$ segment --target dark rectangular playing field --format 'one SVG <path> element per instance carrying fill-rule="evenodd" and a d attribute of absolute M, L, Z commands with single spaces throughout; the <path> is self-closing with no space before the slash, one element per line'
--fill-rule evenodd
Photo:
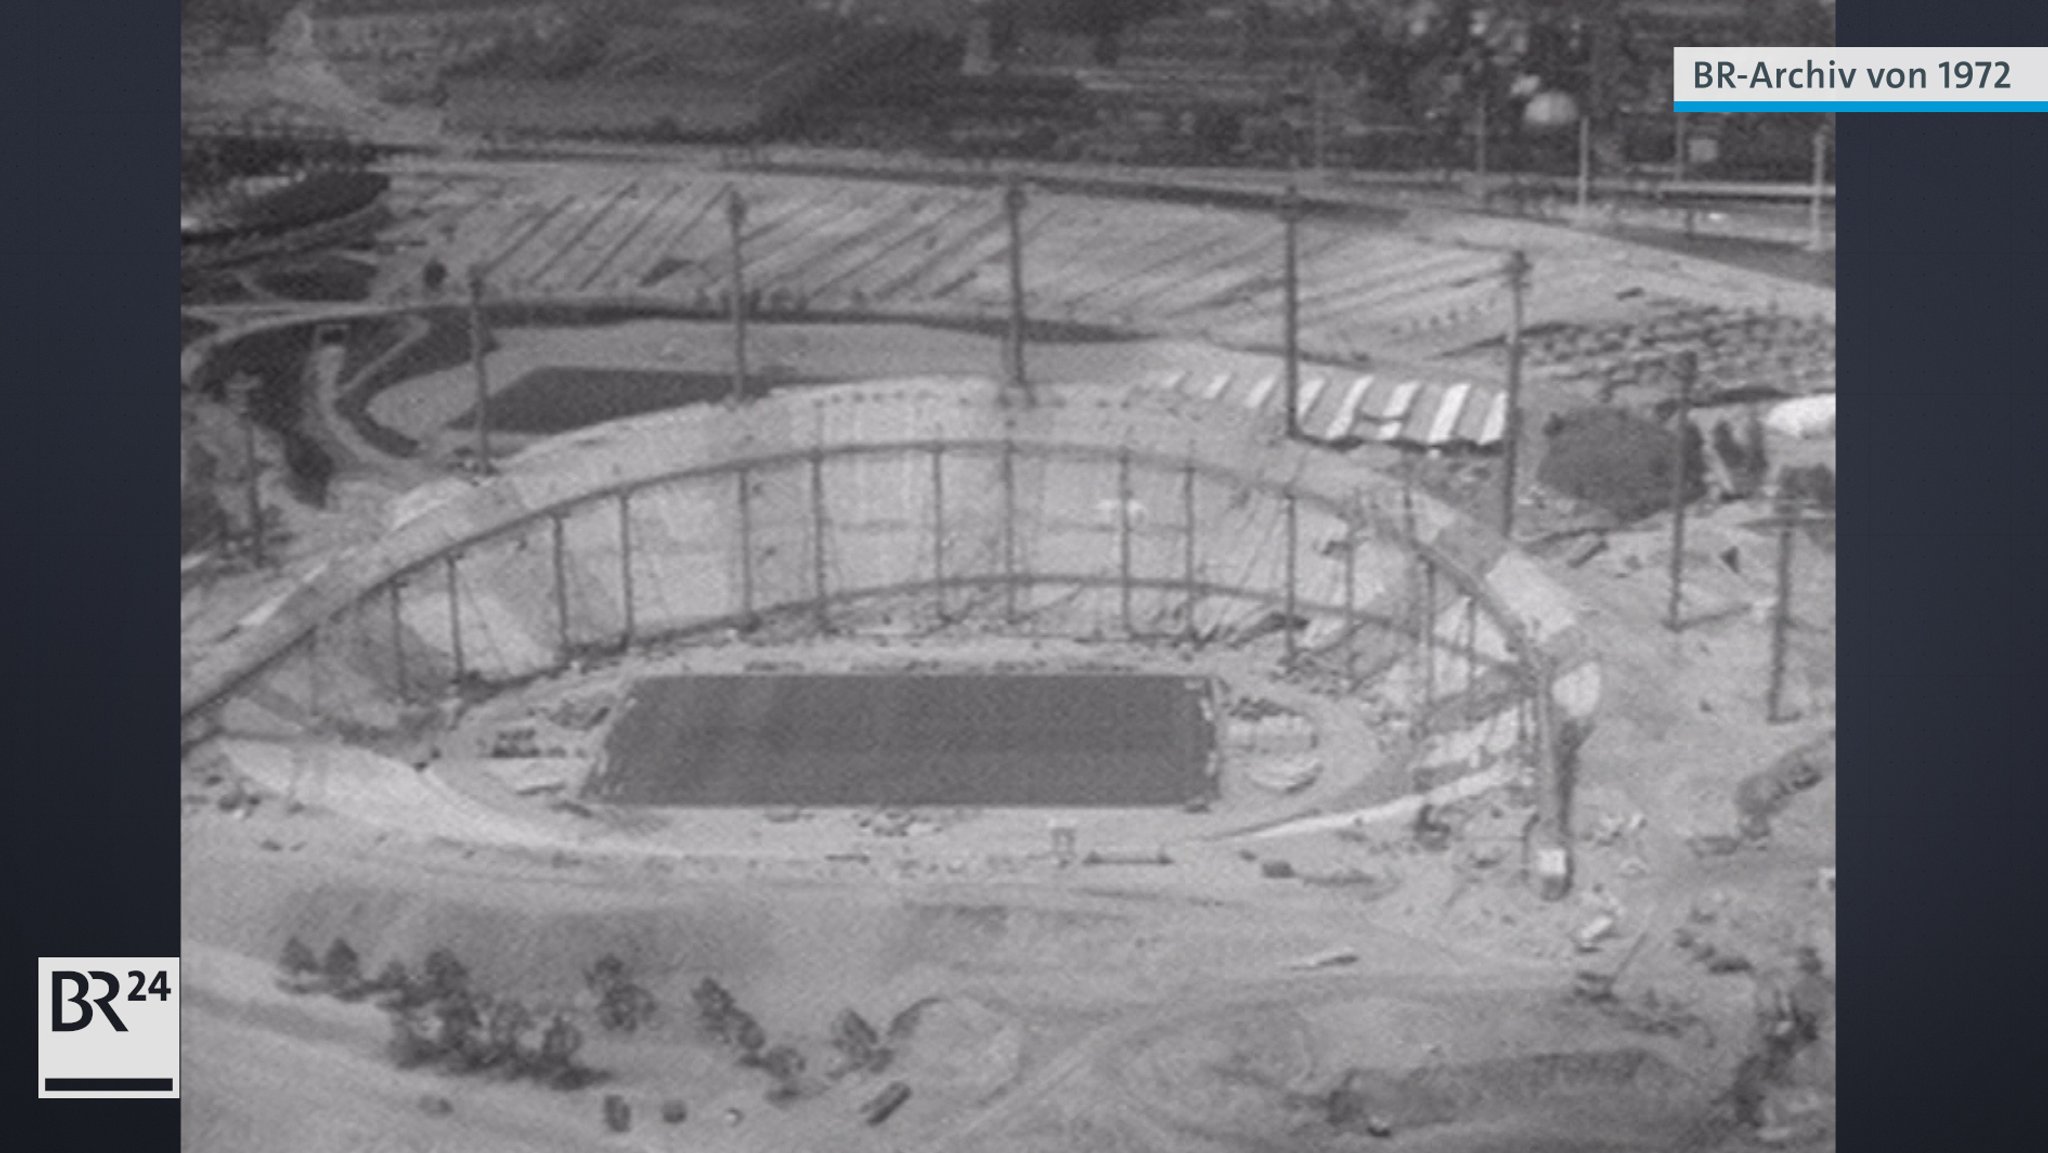
<path fill-rule="evenodd" d="M 606 743 L 606 765 L 587 791 L 595 798 L 625 804 L 693 806 L 1174 806 L 1210 792 L 1208 767 L 1214 736 L 1204 707 L 1206 682 L 1179 676 L 1107 675 L 686 675 L 638 681 Z"/>

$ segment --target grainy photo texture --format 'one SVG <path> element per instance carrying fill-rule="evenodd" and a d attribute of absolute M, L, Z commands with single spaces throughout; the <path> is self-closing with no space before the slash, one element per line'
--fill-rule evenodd
<path fill-rule="evenodd" d="M 1830 43 L 1831 5 L 1778 0 L 184 0 L 181 398 L 184 1144 L 211 1153 L 386 1151 L 1528 1151 L 1832 1148 L 1834 1117 L 1834 194 L 1831 125 L 1815 114 L 1673 115 L 1674 45 Z"/>

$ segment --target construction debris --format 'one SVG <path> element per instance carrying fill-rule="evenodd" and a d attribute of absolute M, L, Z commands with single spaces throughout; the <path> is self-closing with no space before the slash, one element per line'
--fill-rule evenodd
<path fill-rule="evenodd" d="M 1587 840 L 1598 846 L 1611 846 L 1626 837 L 1632 837 L 1643 829 L 1647 823 L 1645 815 L 1639 812 L 1628 814 L 1604 814 L 1587 833 Z"/>
<path fill-rule="evenodd" d="M 855 1071 L 879 1071 L 887 1066 L 893 1056 L 892 1050 L 885 1046 L 876 1030 L 856 1011 L 848 1009 L 841 1012 L 833 1023 L 831 1043 L 841 1056 L 841 1064 L 831 1075 L 836 1076 Z"/>
<path fill-rule="evenodd" d="M 490 758 L 523 759 L 539 758 L 542 754 L 537 729 L 531 725 L 500 730 L 488 748 L 486 754 Z"/>
<path fill-rule="evenodd" d="M 1071 865 L 1076 858 L 1077 828 L 1071 821 L 1055 819 L 1048 822 L 1048 831 L 1055 860 L 1062 868 Z"/>
<path fill-rule="evenodd" d="M 1581 567 L 1607 549 L 1608 541 L 1604 534 L 1597 534 L 1582 540 L 1566 554 L 1565 561 L 1568 566 L 1574 568 Z"/>
<path fill-rule="evenodd" d="M 707 977 L 691 993 L 701 1022 L 711 1036 L 740 1051 L 742 1063 L 757 1059 L 766 1042 L 765 1032 L 752 1016 L 739 1008 L 730 994 L 714 980 Z"/>
<path fill-rule="evenodd" d="M 1687 838 L 1686 845 L 1695 856 L 1702 859 L 1732 855 L 1741 849 L 1742 841 L 1736 837 L 1718 834 L 1707 834 Z"/>
<path fill-rule="evenodd" d="M 1339 1131 L 1362 1130 L 1371 1136 L 1383 1139 L 1392 1136 L 1394 1130 L 1390 1120 L 1373 1108 L 1372 1093 L 1369 1087 L 1370 1075 L 1361 1070 L 1354 1069 L 1347 1072 L 1341 1081 L 1322 1098 L 1321 1103 L 1324 1119 L 1330 1127 Z"/>
<path fill-rule="evenodd" d="M 1335 948 L 1287 963 L 1286 967 L 1295 970 L 1315 970 L 1345 966 L 1357 963 L 1360 959 L 1360 954 L 1354 949 L 1346 947 Z"/>
<path fill-rule="evenodd" d="M 1752 966 L 1747 957 L 1739 953 L 1717 945 L 1698 932 L 1688 927 L 1682 926 L 1673 932 L 1673 944 L 1712 974 L 1724 974 L 1748 971 Z"/>
<path fill-rule="evenodd" d="M 1818 785 L 1832 768 L 1834 738 L 1831 734 L 1822 741 L 1790 751 L 1766 769 L 1745 777 L 1738 783 L 1734 798 L 1742 837 L 1758 842 L 1769 837 L 1772 819 L 1797 795 Z"/>
<path fill-rule="evenodd" d="M 883 837 L 909 837 L 926 835 L 940 831 L 941 826 L 938 821 L 911 811 L 898 809 L 886 809 L 856 817 L 856 824 L 871 835 Z"/>
<path fill-rule="evenodd" d="M 1375 898 L 1386 895 L 1399 887 L 1399 877 L 1391 873 L 1373 873 L 1353 866 L 1326 873 L 1302 873 L 1298 875 L 1303 884 L 1314 887 L 1351 889 L 1363 891 L 1364 896 Z"/>
<path fill-rule="evenodd" d="M 882 1124 L 907 1101 L 911 1094 L 910 1088 L 905 1082 L 896 1081 L 891 1083 L 880 1093 L 863 1104 L 860 1109 L 868 1125 L 873 1126 Z"/>
<path fill-rule="evenodd" d="M 540 714 L 557 726 L 577 731 L 587 731 L 602 723 L 608 718 L 612 710 L 612 703 L 602 698 L 566 699 Z"/>
<path fill-rule="evenodd" d="M 1454 831 L 1451 825 L 1445 821 L 1435 806 L 1425 802 L 1417 811 L 1412 827 L 1417 846 L 1429 851 L 1441 851 L 1447 849 Z"/>
<path fill-rule="evenodd" d="M 1581 952 L 1593 952 L 1598 950 L 1600 943 L 1612 935 L 1617 927 L 1616 918 L 1610 914 L 1601 913 L 1583 925 L 1572 934 L 1573 945 Z"/>
<path fill-rule="evenodd" d="M 1104 865 L 1140 865 L 1163 866 L 1172 864 L 1172 859 L 1163 848 L 1148 850 L 1119 850 L 1109 849 L 1089 851 L 1082 859 L 1082 864 L 1091 866 Z"/>
<path fill-rule="evenodd" d="M 1255 786 L 1270 792 L 1283 795 L 1298 792 L 1317 780 L 1323 771 L 1322 761 L 1314 757 L 1300 756 L 1258 763 L 1250 768 L 1246 775 Z"/>

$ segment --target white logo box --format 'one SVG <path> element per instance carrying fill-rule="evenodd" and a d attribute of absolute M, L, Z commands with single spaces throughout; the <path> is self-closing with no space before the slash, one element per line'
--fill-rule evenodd
<path fill-rule="evenodd" d="M 173 957 L 39 957 L 37 982 L 38 1096 L 42 1098 L 177 1098 L 180 1085 L 179 1046 L 179 958 Z"/>

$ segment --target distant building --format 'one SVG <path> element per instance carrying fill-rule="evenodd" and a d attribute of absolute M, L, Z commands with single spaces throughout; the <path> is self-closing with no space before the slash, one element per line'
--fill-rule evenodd
<path fill-rule="evenodd" d="M 324 55 L 339 60 L 447 60 L 513 36 L 548 37 L 567 27 L 570 17 L 557 3 L 499 3 L 428 7 L 365 6 L 334 11 L 324 7 L 312 22 L 312 43 Z"/>
<path fill-rule="evenodd" d="M 716 140 L 759 136 L 780 126 L 821 86 L 867 62 L 870 53 L 895 34 L 816 16 L 771 22 L 732 18 L 684 19 L 644 26 L 583 28 L 583 50 L 565 62 L 558 52 L 494 54 L 444 73 L 447 125 L 457 131 L 506 136 L 565 136 Z"/>

